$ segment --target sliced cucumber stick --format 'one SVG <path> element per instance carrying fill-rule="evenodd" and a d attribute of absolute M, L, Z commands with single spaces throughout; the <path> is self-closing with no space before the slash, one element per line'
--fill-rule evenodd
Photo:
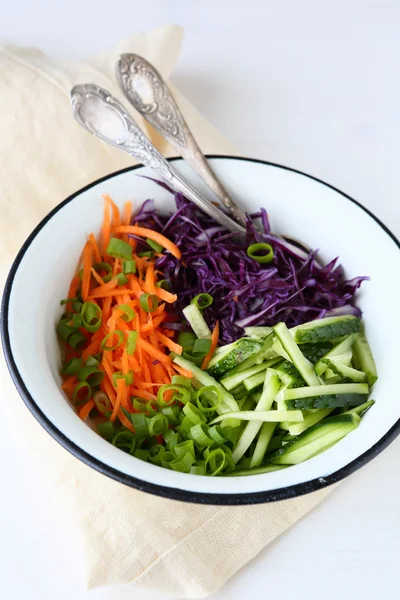
<path fill-rule="evenodd" d="M 328 418 L 321 422 L 311 427 L 300 435 L 294 440 L 288 443 L 282 448 L 278 450 L 269 457 L 270 462 L 274 464 L 279 464 L 294 465 L 305 461 L 321 453 L 336 443 L 357 427 L 361 418 L 354 414 L 344 414 L 337 416 Z"/>
<path fill-rule="evenodd" d="M 364 332 L 360 332 L 354 344 L 354 353 L 362 371 L 366 373 L 367 379 L 370 386 L 372 387 L 378 378 L 376 366 L 372 353 L 371 349 L 365 336 Z"/>
<path fill-rule="evenodd" d="M 312 343 L 323 342 L 343 336 L 358 332 L 360 328 L 360 318 L 349 315 L 343 315 L 345 316 L 331 317 L 315 320 L 293 328 L 290 331 L 296 342 L 300 344 L 305 343 Z"/>
<path fill-rule="evenodd" d="M 311 386 L 317 386 L 321 384 L 315 373 L 313 366 L 304 356 L 291 335 L 288 329 L 284 323 L 278 323 L 274 328 L 274 330 L 285 352 L 286 352 L 290 359 L 306 382 Z"/>
<path fill-rule="evenodd" d="M 211 376 L 220 377 L 232 369 L 243 363 L 249 357 L 259 352 L 264 345 L 264 340 L 256 340 L 249 338 L 241 338 L 235 342 L 219 349 L 214 354 L 208 365 L 207 370 Z"/>
<path fill-rule="evenodd" d="M 252 414 L 257 415 L 258 412 L 264 411 L 275 412 L 270 410 L 280 386 L 279 380 L 272 370 L 268 369 L 264 377 L 264 385 L 262 394 Z M 243 456 L 257 435 L 262 426 L 262 421 L 253 420 L 248 422 L 233 452 L 232 457 L 236 464 Z"/>
<path fill-rule="evenodd" d="M 229 392 L 234 389 L 241 384 L 247 379 L 259 373 L 265 373 L 268 365 L 264 363 L 254 366 L 241 372 L 223 378 L 220 382 Z"/>
<path fill-rule="evenodd" d="M 190 304 L 183 309 L 184 315 L 191 327 L 196 336 L 200 339 L 211 339 L 211 332 L 201 312 L 198 307 L 194 304 Z"/>

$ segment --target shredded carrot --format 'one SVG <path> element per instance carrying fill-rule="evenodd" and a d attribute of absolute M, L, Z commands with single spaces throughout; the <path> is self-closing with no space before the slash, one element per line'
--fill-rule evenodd
<path fill-rule="evenodd" d="M 116 380 L 117 394 L 113 411 L 109 421 L 113 422 L 116 419 L 120 406 L 125 404 L 127 395 L 126 384 L 126 380 L 121 377 Z"/>
<path fill-rule="evenodd" d="M 126 201 L 124 205 L 122 217 L 121 221 L 122 225 L 130 225 L 130 223 L 132 212 L 132 202 L 130 201 Z M 123 234 L 122 239 L 129 242 L 129 238 L 128 234 Z"/>
<path fill-rule="evenodd" d="M 94 288 L 91 293 L 92 297 L 96 297 L 96 294 L 112 290 L 116 288 L 119 282 L 115 279 L 111 279 L 110 281 L 104 284 L 104 283 L 98 287 Z"/>
<path fill-rule="evenodd" d="M 134 388 L 132 388 L 131 393 L 132 391 L 132 395 L 146 400 L 156 400 L 157 397 L 153 394 L 142 389 Z"/>
<path fill-rule="evenodd" d="M 66 378 L 61 386 L 62 389 L 64 390 L 68 389 L 73 388 L 76 383 L 76 377 L 75 375 L 71 375 Z"/>
<path fill-rule="evenodd" d="M 101 286 L 105 285 L 104 281 L 94 268 L 92 266 L 91 271 L 91 272 L 93 276 L 99 285 Z"/>
<path fill-rule="evenodd" d="M 112 298 L 110 297 L 104 299 L 103 307 L 103 311 L 102 320 L 103 325 L 107 322 L 111 310 Z"/>
<path fill-rule="evenodd" d="M 155 294 L 156 291 L 155 284 L 154 263 L 153 262 L 148 265 L 146 272 L 145 282 L 149 294 Z"/>
<path fill-rule="evenodd" d="M 157 332 L 155 335 L 158 340 L 172 352 L 176 352 L 175 353 L 180 355 L 182 354 L 183 350 L 182 346 L 172 341 L 171 339 L 160 332 Z"/>
<path fill-rule="evenodd" d="M 205 357 L 202 365 L 202 369 L 205 370 L 212 357 L 214 353 L 218 343 L 219 333 L 219 322 L 217 321 L 213 331 L 211 340 L 212 342 L 210 349 L 208 353 Z"/>
<path fill-rule="evenodd" d="M 163 300 L 168 303 L 172 303 L 176 302 L 177 298 L 177 295 L 169 292 L 159 287 L 156 287 L 154 292 L 157 296 L 159 298 Z"/>
<path fill-rule="evenodd" d="M 118 208 L 108 194 L 103 194 L 103 196 L 104 200 L 108 203 L 111 208 L 112 214 L 112 227 L 117 227 L 121 224 L 120 213 Z"/>
<path fill-rule="evenodd" d="M 164 248 L 169 251 L 172 255 L 179 259 L 181 258 L 181 253 L 178 247 L 167 238 L 163 235 L 153 230 L 147 228 L 143 228 L 138 226 L 128 226 L 124 225 L 113 228 L 113 233 L 131 233 L 131 234 L 150 239 L 160 244 Z"/>
<path fill-rule="evenodd" d="M 88 241 L 85 245 L 83 253 L 83 265 L 82 288 L 82 297 L 85 303 L 89 295 L 90 281 L 91 276 L 92 260 L 92 246 Z"/>
<path fill-rule="evenodd" d="M 156 401 L 159 387 L 170 382 L 175 373 L 193 377 L 192 373 L 173 364 L 169 355 L 171 351 L 181 354 L 183 349 L 176 341 L 176 332 L 162 326 L 165 321 L 178 322 L 181 316 L 172 309 L 177 296 L 157 286 L 156 282 L 163 278 L 163 272 L 155 268 L 156 258 L 163 255 L 156 252 L 150 257 L 140 257 L 135 253 L 137 244 L 129 234 L 154 240 L 176 257 L 180 258 L 180 250 L 166 237 L 150 229 L 131 225 L 132 202 L 128 201 L 121 212 L 111 198 L 104 194 L 104 216 L 98 240 L 91 232 L 83 249 L 79 268 L 83 272 L 72 279 L 68 293 L 67 311 L 73 315 L 81 309 L 73 307 L 72 299 L 82 297 L 83 301 L 95 304 L 101 310 L 101 325 L 93 332 L 82 326 L 76 330 L 84 335 L 83 347 L 75 348 L 66 345 L 66 360 L 81 359 L 83 367 L 91 356 L 100 360 L 98 368 L 104 375 L 99 388 L 108 397 L 111 407 L 109 416 L 99 415 L 102 419 L 107 418 L 112 422 L 117 420 L 130 431 L 135 432 L 128 415 L 135 412 L 130 399 L 136 396 L 146 401 Z M 137 274 L 127 274 L 128 280 L 125 285 L 119 285 L 118 274 L 123 273 L 123 259 L 109 256 L 106 252 L 111 236 L 127 241 L 132 248 L 132 259 L 136 262 Z M 157 295 L 160 303 L 154 311 L 148 313 L 140 306 L 140 298 L 144 293 Z M 80 418 L 86 420 L 97 410 L 95 401 L 90 396 L 77 411 Z M 76 375 L 63 376 L 62 388 L 71 399 L 78 382 Z M 107 283 L 97 270 L 97 263 L 108 263 L 111 268 L 111 279 Z M 135 312 L 133 318 L 129 322 L 129 310 L 119 308 L 123 303 Z M 133 383 L 128 383 L 131 379 L 130 374 L 134 374 Z M 129 343 L 134 343 L 128 355 Z"/>
<path fill-rule="evenodd" d="M 94 259 L 96 263 L 100 263 L 101 261 L 101 257 L 99 248 L 95 237 L 93 233 L 92 232 L 89 236 L 89 241 L 91 245 Z"/>
<path fill-rule="evenodd" d="M 110 240 L 111 226 L 111 220 L 110 211 L 111 207 L 110 202 L 111 200 L 108 195 L 104 195 L 103 197 L 105 201 L 104 210 L 104 214 L 103 223 L 100 234 L 100 246 L 101 254 L 104 255 L 106 254 L 106 250 Z"/>
<path fill-rule="evenodd" d="M 146 340 L 139 338 L 138 341 L 139 346 L 148 354 L 152 357 L 161 362 L 168 365 L 171 363 L 170 357 L 155 348 L 149 343 Z"/>
<path fill-rule="evenodd" d="M 152 332 L 156 329 L 157 329 L 160 324 L 165 320 L 166 316 L 165 314 L 161 314 L 156 317 L 142 327 L 142 332 L 145 333 Z"/>
<path fill-rule="evenodd" d="M 91 339 L 93 340 L 89 343 L 89 344 L 85 350 L 84 349 L 81 356 L 84 361 L 85 361 L 91 356 L 99 352 L 100 348 L 100 341 Z"/>
<path fill-rule="evenodd" d="M 139 298 L 144 292 L 141 287 L 139 279 L 133 275 L 131 275 L 128 279 L 130 285 L 136 296 Z"/>
<path fill-rule="evenodd" d="M 181 367 L 174 363 L 173 362 L 172 367 L 178 374 L 179 374 L 185 377 L 192 378 L 193 378 L 193 373 L 190 371 Z"/>
<path fill-rule="evenodd" d="M 68 299 L 71 299 L 76 298 L 79 284 L 80 280 L 79 276 L 75 276 L 72 280 L 69 289 L 68 295 Z M 71 311 L 72 307 L 72 303 L 67 303 L 67 310 Z"/>
<path fill-rule="evenodd" d="M 95 404 L 95 400 L 91 399 L 83 405 L 81 409 L 79 411 L 78 416 L 84 421 L 86 421 L 91 411 L 96 405 Z"/>
<path fill-rule="evenodd" d="M 121 369 L 123 374 L 126 375 L 129 373 L 129 364 L 128 355 L 126 349 L 123 352 L 121 362 Z"/>

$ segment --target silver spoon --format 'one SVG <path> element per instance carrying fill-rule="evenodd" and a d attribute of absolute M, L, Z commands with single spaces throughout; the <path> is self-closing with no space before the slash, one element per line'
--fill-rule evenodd
<path fill-rule="evenodd" d="M 121 55 L 116 65 L 116 75 L 121 87 L 127 98 L 136 109 L 177 151 L 184 159 L 199 175 L 227 209 L 235 220 L 245 226 L 246 218 L 245 212 L 236 205 L 211 168 L 201 151 L 165 81 L 155 68 L 146 60 L 138 55 L 129 53 Z"/>
<path fill-rule="evenodd" d="M 235 221 L 194 189 L 157 150 L 145 135 L 125 109 L 123 105 L 106 90 L 96 85 L 90 83 L 73 87 L 70 93 L 73 116 L 81 126 L 104 141 L 126 152 L 144 165 L 149 167 L 175 190 L 180 192 L 220 224 L 232 232 L 245 234 L 245 227 Z"/>
<path fill-rule="evenodd" d="M 121 54 L 116 64 L 116 76 L 126 97 L 135 108 L 177 151 L 188 164 L 193 168 L 229 211 L 236 222 L 245 225 L 246 219 L 245 213 L 231 198 L 213 171 L 200 149 L 165 81 L 153 65 L 141 56 L 131 53 Z M 304 243 L 286 235 L 282 238 L 301 249 L 307 254 L 310 250 Z"/>

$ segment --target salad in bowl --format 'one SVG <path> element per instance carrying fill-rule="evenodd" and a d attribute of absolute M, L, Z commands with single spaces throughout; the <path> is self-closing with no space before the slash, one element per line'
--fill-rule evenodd
<path fill-rule="evenodd" d="M 1 322 L 4 351 L 11 375 L 28 408 L 51 435 L 78 458 L 108 476 L 142 490 L 180 500 L 217 504 L 237 504 L 272 501 L 313 491 L 340 480 L 375 457 L 399 432 L 400 409 L 395 396 L 398 324 L 395 318 L 400 281 L 392 275 L 400 268 L 397 240 L 376 218 L 348 196 L 311 177 L 277 165 L 234 157 L 211 157 L 212 167 L 231 194 L 244 200 L 248 210 L 246 237 L 238 237 L 220 227 L 183 197 L 149 178 L 149 169 L 135 166 L 97 181 L 64 200 L 32 232 L 14 262 L 4 291 Z M 179 158 L 175 163 L 184 176 L 201 190 L 201 184 Z M 25 310 L 28 288 L 30 310 Z"/>
<path fill-rule="evenodd" d="M 100 435 L 122 451 L 160 467 L 203 476 L 242 476 L 284 469 L 320 454 L 358 427 L 363 415 L 375 402 L 369 396 L 378 376 L 373 356 L 362 327 L 361 310 L 354 305 L 354 294 L 367 277 L 359 276 L 347 281 L 336 256 L 323 267 L 314 251 L 306 251 L 273 234 L 265 208 L 247 216 L 247 238 L 239 239 L 199 210 L 180 193 L 175 193 L 176 212 L 161 215 L 150 198 L 135 210 L 130 200 L 121 209 L 105 193 L 103 223 L 97 236 L 90 232 L 83 249 L 81 262 L 71 282 L 67 298 L 60 300 L 65 310 L 56 328 L 64 348 L 62 388 L 82 420 L 90 419 Z M 157 182 L 172 194 L 167 185 Z"/>

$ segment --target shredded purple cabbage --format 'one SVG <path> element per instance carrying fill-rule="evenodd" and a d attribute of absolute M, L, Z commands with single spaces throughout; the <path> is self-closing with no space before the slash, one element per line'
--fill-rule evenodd
<path fill-rule="evenodd" d="M 196 207 L 180 193 L 175 193 L 164 183 L 156 182 L 175 195 L 177 211 L 169 216 L 157 214 L 154 200 L 146 200 L 131 221 L 164 234 L 179 247 L 183 257 L 179 261 L 168 252 L 156 260 L 156 268 L 160 269 L 178 297 L 178 303 L 181 310 L 199 293 L 204 292 L 211 294 L 214 300 L 212 305 L 204 311 L 204 316 L 211 329 L 218 319 L 220 323 L 220 340 L 228 344 L 242 336 L 244 327 L 258 325 L 273 325 L 282 320 L 290 327 L 318 318 L 342 314 L 361 315 L 361 311 L 352 304 L 354 294 L 366 277 L 357 277 L 345 282 L 342 268 L 337 257 L 322 267 L 316 257 L 317 251 L 307 252 L 271 233 L 268 215 L 264 209 L 248 217 L 246 240 L 238 241 L 236 236 L 225 229 Z M 274 260 L 266 265 L 261 265 L 246 255 L 247 246 L 257 241 L 267 241 L 274 248 Z M 260 222 L 263 234 L 256 230 L 253 223 L 257 218 Z M 142 239 L 140 245 L 146 246 Z"/>

